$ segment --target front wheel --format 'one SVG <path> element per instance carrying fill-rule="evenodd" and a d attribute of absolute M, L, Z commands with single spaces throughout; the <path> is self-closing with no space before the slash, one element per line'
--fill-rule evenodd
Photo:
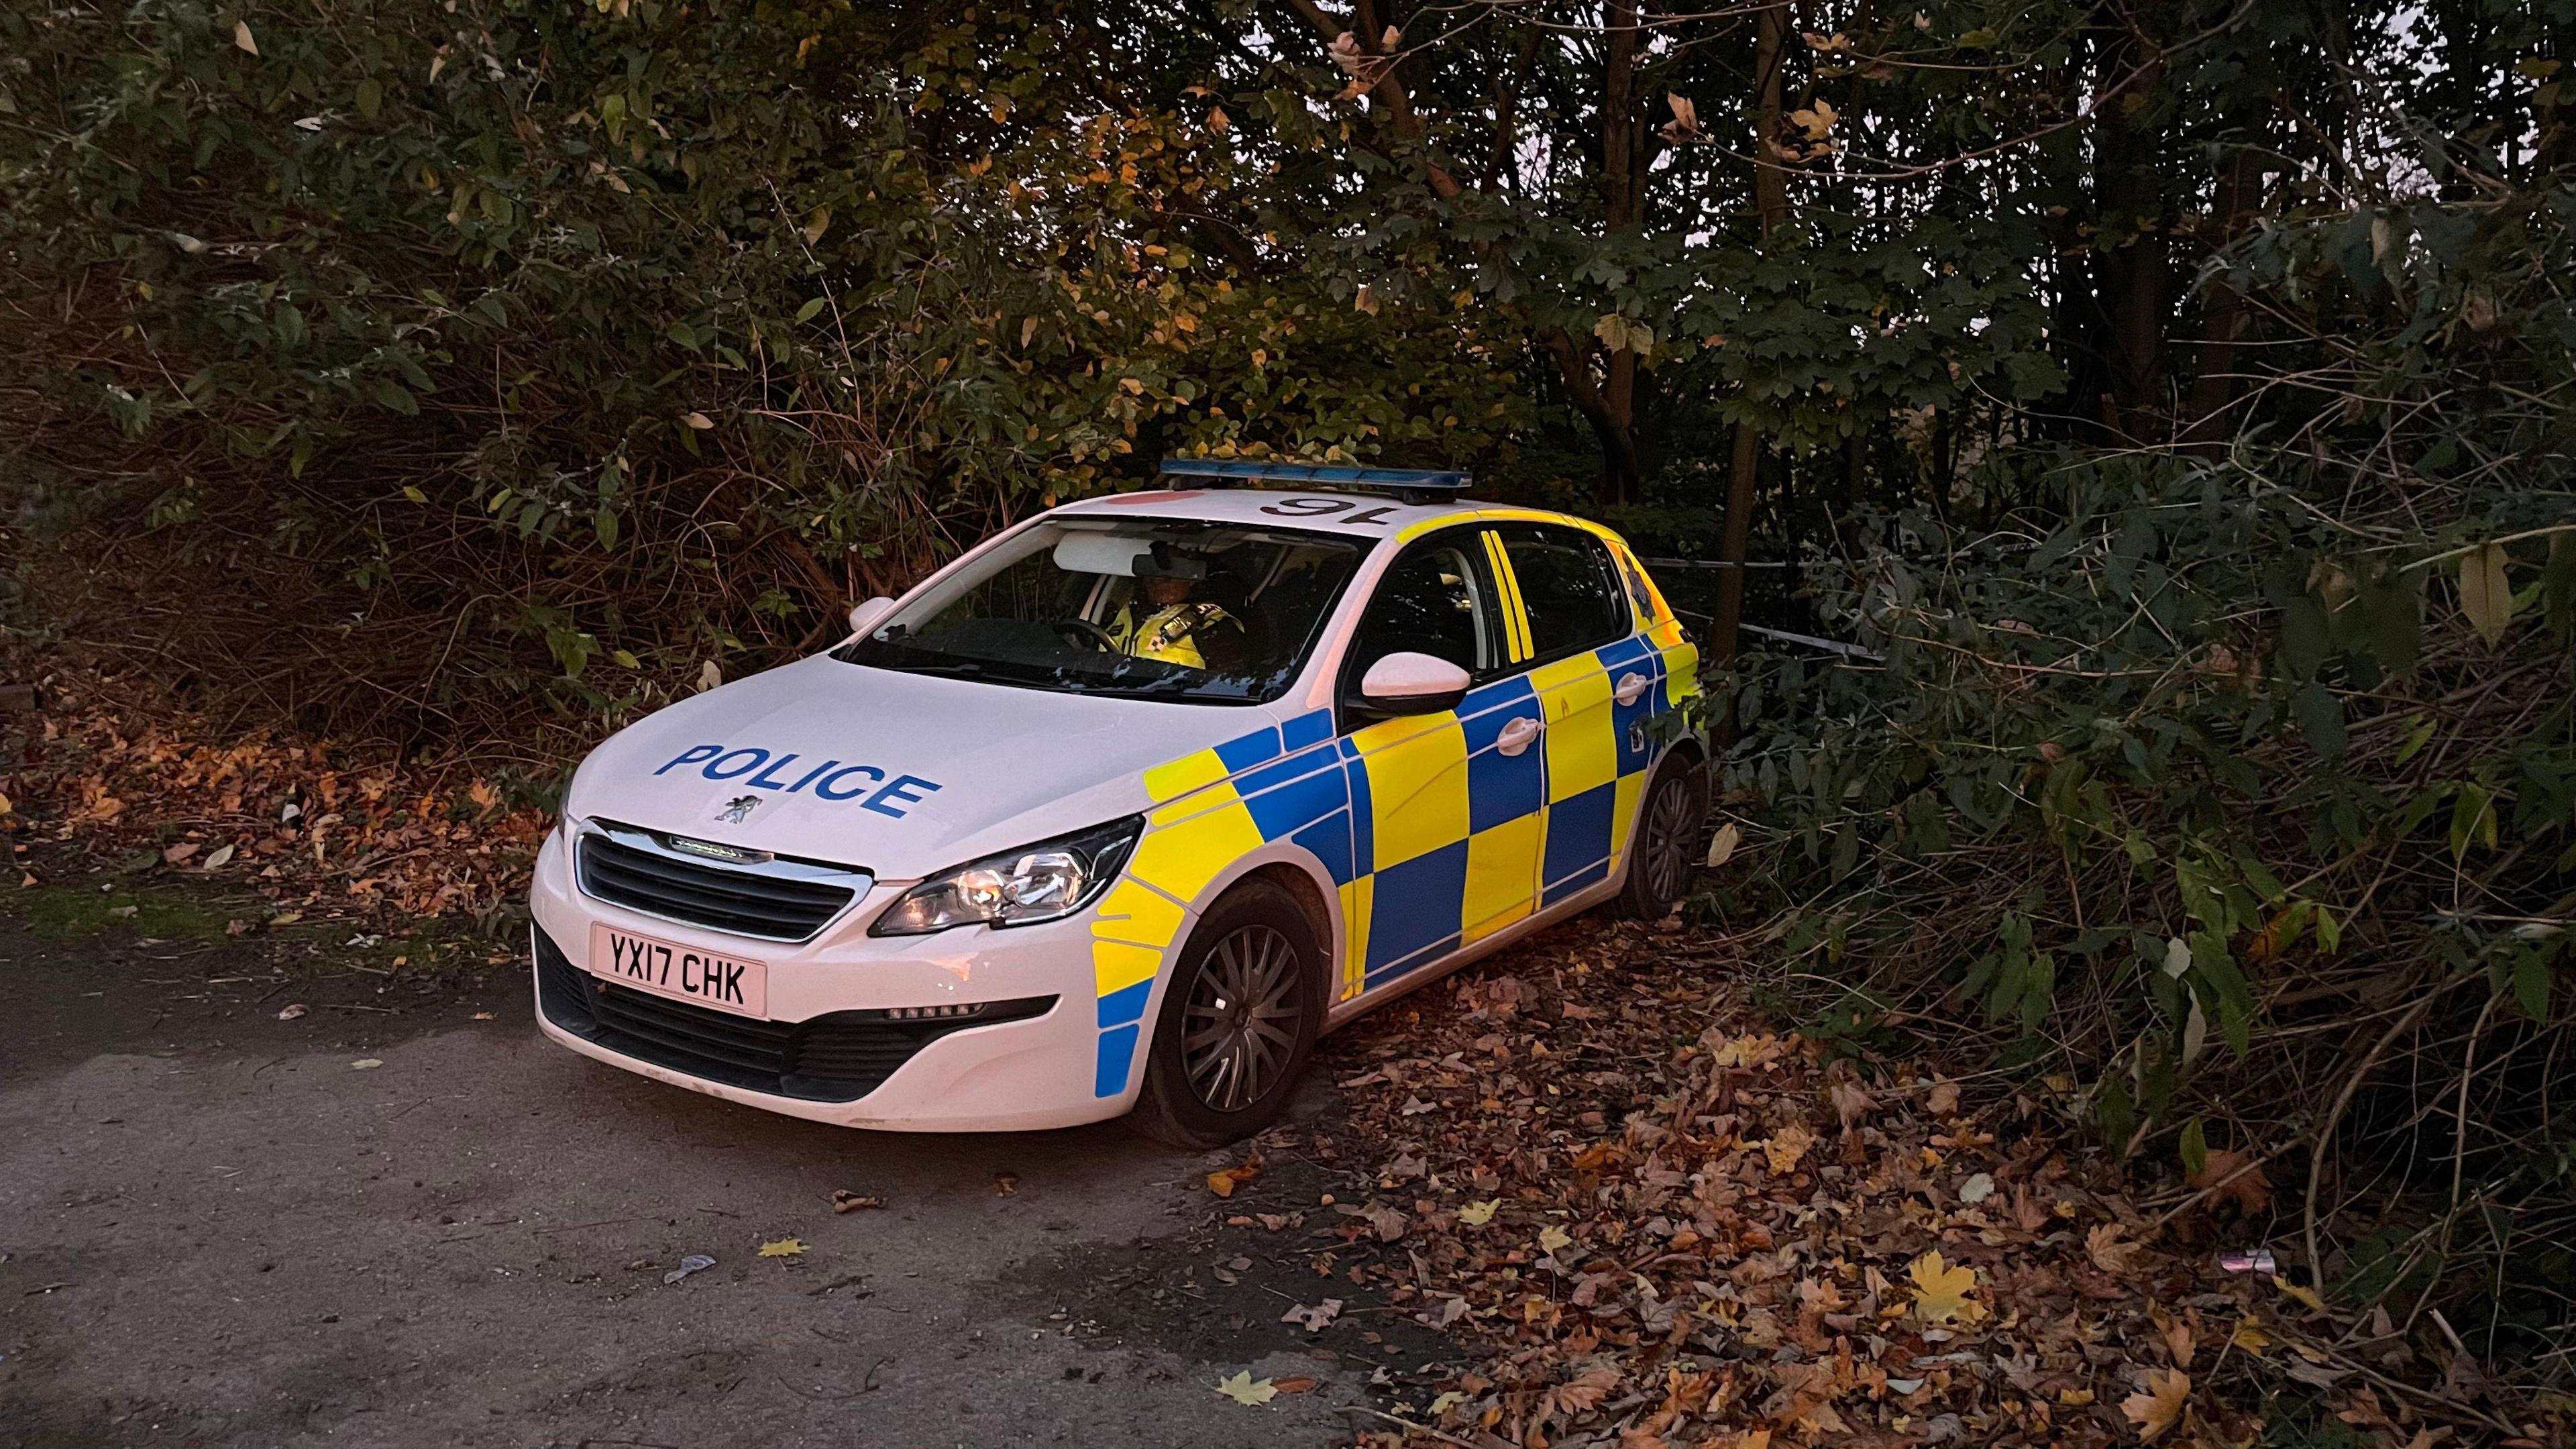
<path fill-rule="evenodd" d="M 1627 880 L 1614 906 L 1618 914 L 1634 919 L 1660 920 L 1671 913 L 1683 899 L 1708 808 L 1706 769 L 1676 754 L 1668 753 L 1649 780 L 1631 843 Z"/>
<path fill-rule="evenodd" d="M 1182 951 L 1155 1029 L 1135 1122 L 1141 1131 L 1173 1146 L 1205 1150 L 1237 1142 L 1269 1124 L 1287 1104 L 1321 1028 L 1324 1015 L 1320 950 L 1311 921 L 1293 898 L 1277 887 L 1258 880 L 1232 889 L 1202 918 Z"/>

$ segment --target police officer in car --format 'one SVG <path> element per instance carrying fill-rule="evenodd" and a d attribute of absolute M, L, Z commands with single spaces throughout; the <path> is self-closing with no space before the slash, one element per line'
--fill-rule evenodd
<path fill-rule="evenodd" d="M 1203 670 L 1208 668 L 1202 646 L 1227 629 L 1240 636 L 1243 625 L 1214 602 L 1195 599 L 1196 580 L 1169 574 L 1152 574 L 1142 580 L 1143 593 L 1154 607 L 1140 621 L 1136 616 L 1138 601 L 1131 599 L 1122 606 L 1108 633 L 1122 654 Z"/>

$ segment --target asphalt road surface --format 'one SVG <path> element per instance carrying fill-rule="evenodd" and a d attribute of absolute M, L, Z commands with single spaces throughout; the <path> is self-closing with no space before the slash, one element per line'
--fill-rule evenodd
<path fill-rule="evenodd" d="M 1050 1134 L 902 1137 L 805 1125 L 636 1078 L 550 1047 L 533 1030 L 519 972 L 497 967 L 482 987 L 384 988 L 363 972 L 288 977 L 249 949 L 129 943 L 49 947 L 0 922 L 0 976 L 10 1025 L 0 1049 L 0 1446 L 219 1445 L 659 1446 L 1320 1445 L 1347 1441 L 1370 1405 L 1394 1404 L 1433 1345 L 1389 1310 L 1353 1308 L 1319 1335 L 1277 1321 L 1285 1308 L 1355 1291 L 1315 1277 L 1312 1234 L 1222 1226 L 1242 1208 L 1313 1211 L 1322 1177 L 1276 1161 L 1260 1192 L 1221 1206 L 1199 1185 L 1211 1161 L 1154 1147 L 1115 1124 Z M 1213 1385 L 1234 1372 L 1319 1383 L 1256 1409 L 1219 1397 Z M 833 1213 L 835 1189 L 884 1198 L 883 1209 Z M 663 1276 L 696 1252 L 717 1263 L 672 1285 Z M 764 1259 L 761 1245 L 794 1237 L 805 1253 Z"/>

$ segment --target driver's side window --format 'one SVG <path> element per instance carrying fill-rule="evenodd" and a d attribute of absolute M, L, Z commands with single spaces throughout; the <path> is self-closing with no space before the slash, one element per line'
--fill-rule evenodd
<path fill-rule="evenodd" d="M 1352 697 L 1368 668 L 1389 653 L 1421 652 L 1457 665 L 1479 682 L 1502 673 L 1506 666 L 1505 633 L 1479 530 L 1469 528 L 1437 535 L 1411 546 L 1384 574 L 1359 623 L 1345 664 L 1342 693 Z"/>

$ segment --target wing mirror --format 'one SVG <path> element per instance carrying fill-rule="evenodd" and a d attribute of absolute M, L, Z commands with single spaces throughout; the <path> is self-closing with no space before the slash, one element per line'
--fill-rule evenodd
<path fill-rule="evenodd" d="M 848 614 L 853 635 L 864 636 L 894 608 L 896 600 L 885 596 L 876 596 L 854 605 Z"/>
<path fill-rule="evenodd" d="M 1419 652 L 1399 651 L 1381 657 L 1366 670 L 1359 689 L 1363 702 L 1376 712 L 1392 715 L 1427 714 L 1455 708 L 1473 683 L 1468 673 L 1453 663 Z"/>

